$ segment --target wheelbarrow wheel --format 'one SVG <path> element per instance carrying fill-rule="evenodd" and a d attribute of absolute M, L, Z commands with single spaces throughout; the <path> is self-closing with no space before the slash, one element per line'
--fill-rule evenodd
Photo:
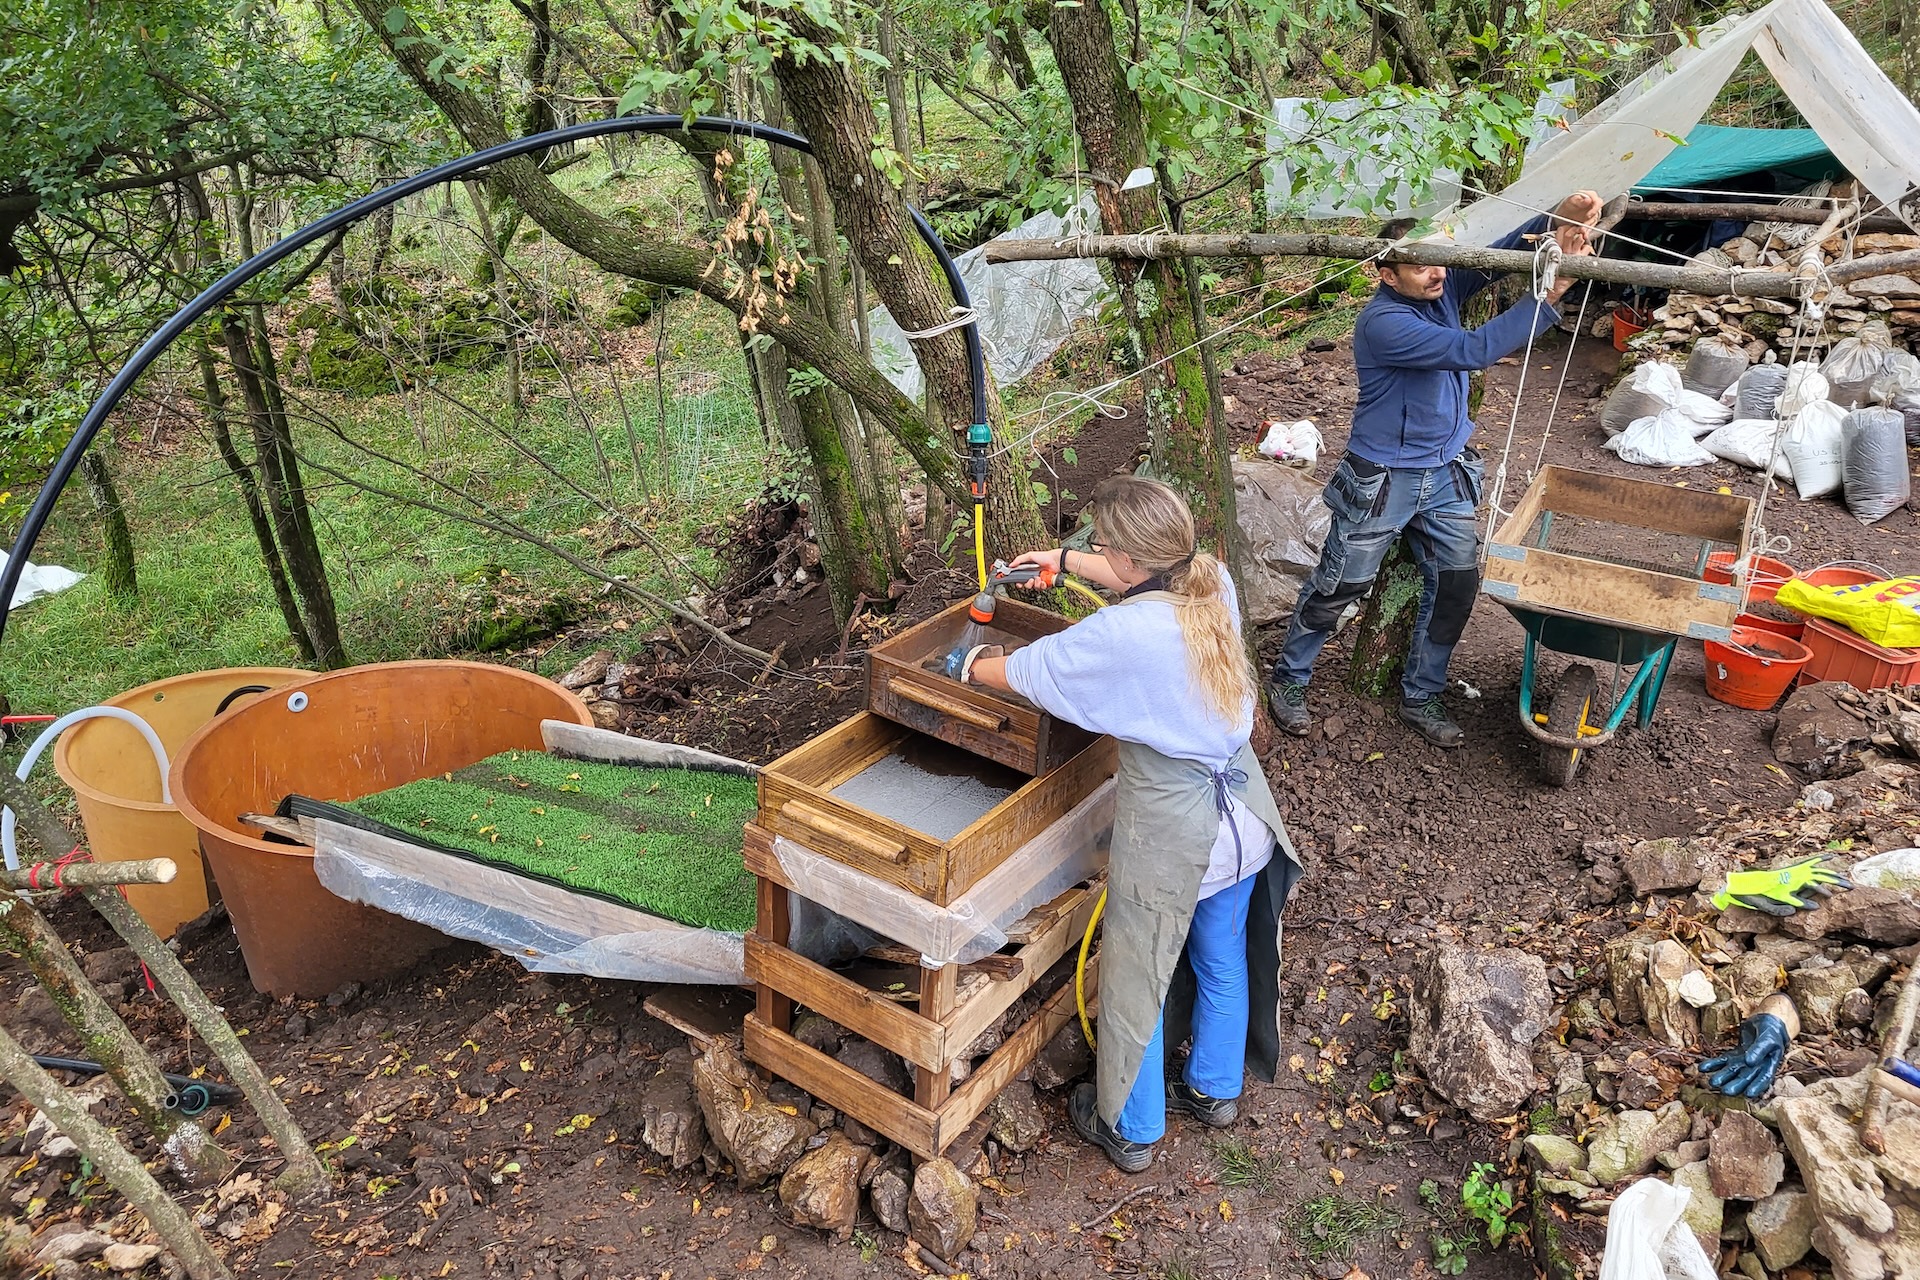
<path fill-rule="evenodd" d="M 1584 664 L 1574 664 L 1564 673 L 1549 706 L 1546 727 L 1549 732 L 1563 736 L 1577 735 L 1588 727 L 1597 688 L 1597 677 L 1593 668 Z M 1541 763 L 1545 779 L 1554 786 L 1565 786 L 1571 783 L 1581 764 L 1583 753 L 1580 748 L 1565 748 L 1542 743 L 1541 748 Z"/>

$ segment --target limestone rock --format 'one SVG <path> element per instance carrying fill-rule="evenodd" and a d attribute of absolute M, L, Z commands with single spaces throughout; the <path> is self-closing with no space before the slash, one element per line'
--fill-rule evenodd
<path fill-rule="evenodd" d="M 1686 1141 L 1658 1157 L 1658 1166 L 1670 1170 L 1675 1170 L 1690 1164 L 1708 1159 L 1711 1148 L 1710 1141 L 1703 1139 Z"/>
<path fill-rule="evenodd" d="M 1545 964 L 1537 957 L 1510 947 L 1480 953 L 1445 944 L 1426 954 L 1414 969 L 1410 1004 L 1410 1053 L 1437 1092 L 1478 1119 L 1490 1120 L 1508 1113 L 1535 1091 L 1530 1048 L 1550 1017 L 1552 1001 Z"/>
<path fill-rule="evenodd" d="M 1535 1134 L 1526 1138 L 1524 1145 L 1530 1161 L 1538 1171 L 1562 1178 L 1575 1169 L 1582 1170 L 1587 1169 L 1587 1153 L 1577 1144 L 1563 1137 L 1550 1134 Z"/>
<path fill-rule="evenodd" d="M 1722 1119 L 1711 1140 L 1711 1153 L 1708 1161 L 1714 1193 L 1724 1199 L 1758 1201 L 1770 1195 L 1777 1189 L 1784 1174 L 1784 1157 L 1771 1131 L 1759 1121 L 1745 1112 L 1729 1111 Z"/>
<path fill-rule="evenodd" d="M 1043 1090 L 1056 1090 L 1086 1075 L 1093 1068 L 1093 1057 L 1078 1019 L 1072 1019 L 1054 1036 L 1036 1057 L 1030 1069 L 1031 1078 L 1036 1087 Z"/>
<path fill-rule="evenodd" d="M 1618 1019 L 1623 1025 L 1642 1021 L 1644 1013 L 1641 1001 L 1641 991 L 1646 978 L 1649 952 L 1660 939 L 1651 929 L 1641 928 L 1612 940 L 1605 946 L 1604 957 L 1610 992 Z"/>
<path fill-rule="evenodd" d="M 1751 1014 L 1763 1000 L 1780 989 L 1784 975 L 1780 960 L 1769 952 L 1756 950 L 1744 953 L 1734 959 L 1732 964 L 1720 970 L 1718 976 L 1725 981 L 1740 1020 Z"/>
<path fill-rule="evenodd" d="M 571 669 L 559 678 L 558 683 L 564 688 L 577 691 L 591 686 L 600 685 L 605 679 L 609 667 L 617 656 L 612 650 L 601 649 L 593 652 L 583 658 Z"/>
<path fill-rule="evenodd" d="M 1776 1100 L 1774 1106 L 1784 1138 L 1805 1183 L 1816 1213 L 1812 1241 L 1832 1264 L 1835 1280 L 1869 1280 L 1920 1273 L 1920 1211 L 1913 1207 L 1920 1190 L 1920 1107 L 1900 1099 L 1888 1099 L 1884 1130 L 1886 1155 L 1875 1156 L 1860 1145 L 1854 1118 L 1865 1092 L 1869 1068 L 1854 1077 L 1817 1080 L 1802 1096 Z"/>
<path fill-rule="evenodd" d="M 913 1087 L 913 1080 L 902 1059 L 897 1055 L 866 1039 L 856 1036 L 848 1036 L 836 1056 L 838 1061 L 892 1091 L 905 1094 L 910 1093 Z"/>
<path fill-rule="evenodd" d="M 1848 687 L 1838 681 L 1809 685 L 1794 692 L 1781 707 L 1772 742 L 1776 761 L 1802 769 L 1815 779 L 1824 779 L 1843 768 L 1858 750 L 1867 745 L 1870 736 L 1866 724 L 1852 716 L 1836 701 L 1835 690 Z"/>
<path fill-rule="evenodd" d="M 1672 1102 L 1656 1112 L 1629 1110 L 1602 1119 L 1587 1142 L 1588 1170 L 1601 1186 L 1609 1186 L 1627 1177 L 1644 1173 L 1654 1167 L 1660 1155 L 1686 1140 L 1691 1129 L 1691 1119 L 1682 1103 Z"/>
<path fill-rule="evenodd" d="M 791 1031 L 792 1036 L 801 1043 L 829 1056 L 835 1056 L 840 1052 L 845 1035 L 841 1028 L 826 1018 L 810 1011 L 803 1011 L 794 1018 Z"/>
<path fill-rule="evenodd" d="M 1047 1124 L 1033 1084 L 1014 1080 L 989 1105 L 990 1135 L 1010 1152 L 1023 1153 L 1034 1148 L 1046 1132 Z"/>
<path fill-rule="evenodd" d="M 1699 1019 L 1696 1009 L 1683 998 L 1681 988 L 1690 974 L 1700 972 L 1699 965 L 1685 945 L 1671 939 L 1662 939 L 1651 948 L 1648 958 L 1647 979 L 1641 995 L 1647 1025 L 1656 1038 L 1675 1048 L 1686 1048 L 1698 1043 Z"/>
<path fill-rule="evenodd" d="M 1703 1009 L 1717 1002 L 1715 986 L 1704 970 L 1695 969 L 1683 976 L 1678 985 L 1678 994 L 1689 1005 L 1697 1010 Z"/>
<path fill-rule="evenodd" d="M 849 1238 L 858 1215 L 860 1173 L 870 1154 L 847 1140 L 841 1133 L 829 1133 L 824 1144 L 804 1154 L 789 1167 L 780 1182 L 779 1197 L 797 1224 L 833 1232 L 842 1240 Z"/>
<path fill-rule="evenodd" d="M 1812 1248 L 1811 1235 L 1816 1218 L 1812 1198 L 1804 1192 L 1794 1190 L 1776 1192 L 1755 1204 L 1748 1212 L 1746 1223 L 1750 1237 L 1762 1261 L 1771 1269 L 1779 1270 L 1798 1262 Z"/>
<path fill-rule="evenodd" d="M 869 1201 L 876 1220 L 889 1230 L 904 1234 L 909 1230 L 907 1212 L 909 1185 L 907 1172 L 897 1165 L 889 1165 L 877 1174 L 868 1188 Z"/>
<path fill-rule="evenodd" d="M 692 1078 L 708 1133 L 721 1154 L 733 1164 L 741 1187 L 757 1187 L 786 1168 L 801 1155 L 816 1131 L 810 1119 L 789 1114 L 771 1102 L 760 1088 L 757 1076 L 717 1037 L 693 1064 Z"/>
<path fill-rule="evenodd" d="M 911 1237 L 944 1260 L 951 1261 L 965 1248 L 977 1229 L 978 1215 L 977 1193 L 972 1181 L 949 1160 L 936 1158 L 922 1163 L 914 1172 L 906 1210 Z"/>
<path fill-rule="evenodd" d="M 641 1091 L 642 1139 L 646 1146 L 677 1172 L 699 1161 L 706 1145 L 707 1131 L 701 1107 L 694 1090 L 690 1059 L 683 1053 L 669 1053 L 663 1061 L 663 1069 L 643 1085 Z"/>
<path fill-rule="evenodd" d="M 1851 965 L 1838 963 L 1818 964 L 1812 961 L 1788 974 L 1788 994 L 1802 1022 L 1803 1034 L 1829 1035 L 1837 1029 L 1841 1005 L 1847 993 L 1860 986 Z"/>
<path fill-rule="evenodd" d="M 55 1236 L 40 1246 L 34 1255 L 40 1262 L 50 1264 L 64 1261 L 83 1262 L 100 1256 L 116 1242 L 109 1236 L 94 1230 L 74 1230 Z"/>
<path fill-rule="evenodd" d="M 1692 890 L 1700 886 L 1704 878 L 1721 875 L 1732 862 L 1732 858 L 1712 842 L 1704 839 L 1661 838 L 1636 843 L 1625 857 L 1625 870 L 1637 898 L 1655 893 Z"/>
<path fill-rule="evenodd" d="M 1683 1166 L 1672 1173 L 1672 1182 L 1677 1187 L 1683 1187 L 1691 1193 L 1687 1207 L 1682 1211 L 1682 1220 L 1700 1240 L 1703 1249 L 1710 1258 L 1717 1256 L 1719 1238 L 1724 1222 L 1724 1201 L 1713 1190 L 1708 1162 L 1700 1161 Z"/>
<path fill-rule="evenodd" d="M 1780 932 L 1810 940 L 1848 936 L 1898 948 L 1920 940 L 1920 897 L 1898 890 L 1864 886 L 1838 892 L 1813 910 L 1797 912 L 1778 921 Z"/>
<path fill-rule="evenodd" d="M 100 1256 L 110 1270 L 126 1272 L 139 1272 L 163 1252 L 158 1244 L 139 1244 L 115 1243 L 106 1248 Z"/>

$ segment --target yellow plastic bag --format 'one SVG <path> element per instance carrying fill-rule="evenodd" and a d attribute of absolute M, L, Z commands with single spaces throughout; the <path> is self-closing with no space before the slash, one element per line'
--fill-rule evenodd
<path fill-rule="evenodd" d="M 1798 612 L 1839 622 L 1871 642 L 1889 648 L 1920 647 L 1920 576 L 1908 576 L 1862 584 L 1817 587 L 1797 578 L 1789 580 L 1778 590 L 1777 603 Z"/>

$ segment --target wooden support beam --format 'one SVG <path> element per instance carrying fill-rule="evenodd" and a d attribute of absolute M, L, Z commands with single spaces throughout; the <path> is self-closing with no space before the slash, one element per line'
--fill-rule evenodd
<path fill-rule="evenodd" d="M 1823 222 L 1832 206 L 1825 204 L 1806 206 L 1792 206 L 1753 202 L 1692 203 L 1652 201 L 1629 201 L 1623 214 L 1626 219 L 1666 221 L 1693 221 L 1736 220 L 1751 222 L 1780 222 L 1817 225 Z M 1870 215 L 1857 221 L 1857 230 L 1866 233 L 1916 234 L 1914 229 L 1898 218 L 1890 215 Z"/>
<path fill-rule="evenodd" d="M 143 884 L 164 884 L 172 882 L 178 869 L 171 859 L 160 858 L 134 861 L 78 862 L 65 865 L 41 862 L 24 865 L 16 870 L 0 870 L 0 888 L 16 890 L 37 890 Z"/>
<path fill-rule="evenodd" d="M 987 262 L 996 263 L 1084 258 L 1263 257 L 1301 256 L 1358 261 L 1384 256 L 1384 260 L 1506 273 L 1530 273 L 1535 258 L 1531 251 L 1486 249 L 1440 241 L 1423 241 L 1400 244 L 1373 238 L 1323 234 L 1250 234 L 1091 236 L 1046 240 L 991 241 L 985 247 Z M 1559 269 L 1563 277 L 1678 291 L 1707 296 L 1738 295 L 1792 299 L 1798 286 L 1792 275 L 1784 271 L 1736 270 L 1581 256 L 1564 258 Z M 1884 274 L 1904 274 L 1920 268 L 1920 249 L 1859 258 L 1829 267 L 1825 276 L 1837 284 Z"/>

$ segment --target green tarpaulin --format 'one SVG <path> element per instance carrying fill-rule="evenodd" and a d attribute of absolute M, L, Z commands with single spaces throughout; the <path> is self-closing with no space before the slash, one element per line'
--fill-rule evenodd
<path fill-rule="evenodd" d="M 1810 182 L 1839 175 L 1841 167 L 1833 154 L 1813 129 L 1759 129 L 1698 124 L 1687 134 L 1687 145 L 1676 148 L 1634 188 L 1636 192 L 1708 187 L 1735 177 L 1767 170 L 1781 170 Z"/>

